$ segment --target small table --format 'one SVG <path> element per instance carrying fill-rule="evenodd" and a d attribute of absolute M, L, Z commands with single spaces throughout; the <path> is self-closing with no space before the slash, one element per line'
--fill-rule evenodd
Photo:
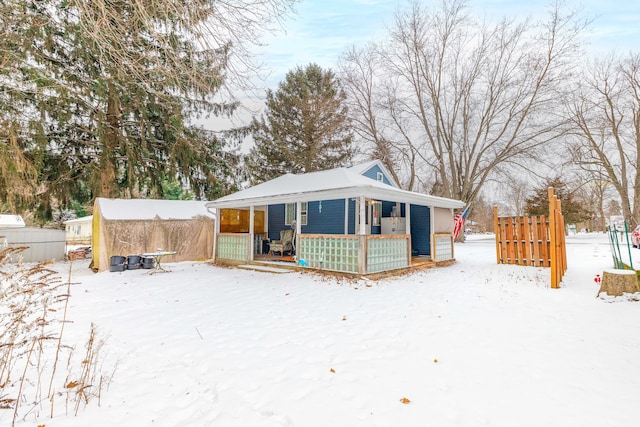
<path fill-rule="evenodd" d="M 154 269 L 148 274 L 152 274 L 158 272 L 167 272 L 171 271 L 163 268 L 161 264 L 161 259 L 165 256 L 170 255 L 174 255 L 177 253 L 174 251 L 157 251 L 159 252 L 147 253 L 143 253 L 142 256 L 145 257 L 153 257 L 154 261 Z"/>

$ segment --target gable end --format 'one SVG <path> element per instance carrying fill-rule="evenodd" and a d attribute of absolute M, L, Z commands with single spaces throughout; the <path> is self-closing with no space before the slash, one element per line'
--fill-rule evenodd
<path fill-rule="evenodd" d="M 392 178 L 388 174 L 380 165 L 376 163 L 366 170 L 361 173 L 364 176 L 391 186 L 397 186 L 393 182 Z"/>

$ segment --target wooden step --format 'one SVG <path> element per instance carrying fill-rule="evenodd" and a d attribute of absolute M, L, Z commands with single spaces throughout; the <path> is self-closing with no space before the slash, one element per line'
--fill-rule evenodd
<path fill-rule="evenodd" d="M 261 265 L 247 264 L 239 265 L 238 264 L 237 268 L 248 270 L 273 273 L 276 274 L 281 274 L 290 273 L 294 270 L 280 268 Z"/>

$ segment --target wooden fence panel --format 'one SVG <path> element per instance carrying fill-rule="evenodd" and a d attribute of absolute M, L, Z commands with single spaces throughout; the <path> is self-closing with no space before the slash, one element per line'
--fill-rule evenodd
<path fill-rule="evenodd" d="M 551 267 L 551 288 L 558 288 L 563 276 L 567 269 L 566 246 L 564 228 L 564 219 L 561 209 L 561 203 L 553 193 L 553 189 L 549 187 L 550 213 L 549 217 L 543 216 L 521 217 L 498 217 L 498 208 L 494 206 L 494 226 L 496 237 L 496 250 L 497 264 L 512 264 L 545 267 Z"/>
<path fill-rule="evenodd" d="M 497 245 L 498 263 L 534 266 L 549 266 L 550 247 L 550 241 L 548 235 L 548 219 L 544 216 L 536 216 L 532 217 L 505 217 L 497 218 L 497 228 L 496 235 Z"/>

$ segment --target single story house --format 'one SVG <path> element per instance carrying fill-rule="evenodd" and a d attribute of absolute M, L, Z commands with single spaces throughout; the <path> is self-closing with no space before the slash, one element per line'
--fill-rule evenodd
<path fill-rule="evenodd" d="M 294 246 L 296 258 L 300 264 L 319 269 L 359 274 L 367 274 L 409 267 L 413 256 L 423 256 L 438 261 L 453 259 L 453 211 L 466 205 L 461 201 L 418 193 L 400 189 L 384 166 L 379 160 L 348 167 L 297 175 L 286 174 L 277 178 L 207 203 L 207 208 L 218 216 L 214 238 L 214 259 L 244 262 L 255 261 L 257 254 L 263 253 L 270 241 L 279 240 L 283 230 L 295 228 Z M 243 210 L 250 224 L 243 230 L 230 232 L 220 229 L 220 225 L 225 223 L 225 215 L 238 215 Z"/>
<path fill-rule="evenodd" d="M 65 229 L 65 237 L 67 245 L 91 245 L 92 225 L 93 215 L 82 217 L 64 221 Z"/>

